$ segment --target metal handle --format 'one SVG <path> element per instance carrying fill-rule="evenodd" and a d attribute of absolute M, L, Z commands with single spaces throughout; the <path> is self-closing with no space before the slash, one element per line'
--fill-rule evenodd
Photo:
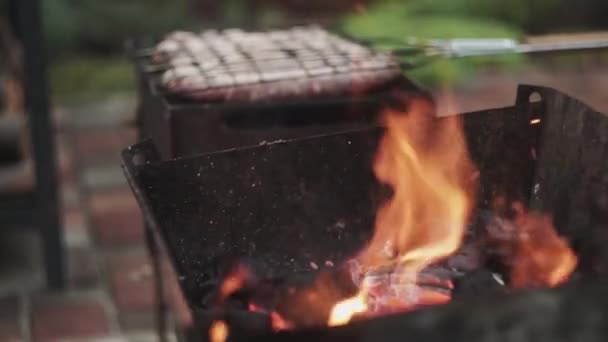
<path fill-rule="evenodd" d="M 551 53 L 573 51 L 578 51 L 608 49 L 608 39 L 558 41 L 547 43 L 531 43 L 523 44 L 508 38 L 484 39 L 469 39 L 467 38 L 457 39 L 420 40 L 415 38 L 405 39 L 401 45 L 388 49 L 393 55 L 409 58 L 413 58 L 417 56 L 423 59 L 430 59 L 434 57 L 453 58 L 461 58 L 479 56 L 494 56 L 506 54 L 518 54 Z"/>

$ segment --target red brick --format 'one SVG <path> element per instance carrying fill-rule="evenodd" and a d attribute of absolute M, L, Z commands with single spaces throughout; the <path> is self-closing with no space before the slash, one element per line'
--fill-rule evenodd
<path fill-rule="evenodd" d="M 123 142 L 126 145 L 123 147 L 126 147 L 133 144 L 137 142 L 137 138 L 138 134 L 137 129 L 134 127 L 125 127 L 125 128 L 121 130 L 121 134 Z"/>
<path fill-rule="evenodd" d="M 65 145 L 61 144 L 56 146 L 57 154 L 56 163 L 58 166 L 58 173 L 62 182 L 72 182 L 75 180 L 74 165 L 72 155 L 72 153 Z"/>
<path fill-rule="evenodd" d="M 93 214 L 95 234 L 95 236 L 100 245 L 105 246 L 118 246 L 138 244 L 143 243 L 143 228 L 142 219 L 136 209 L 130 208 L 120 208 L 111 210 L 101 213 L 97 212 Z"/>
<path fill-rule="evenodd" d="M 32 312 L 32 336 L 34 342 L 39 342 L 56 341 L 64 339 L 68 339 L 87 338 L 105 336 L 109 333 L 109 322 L 105 311 L 102 306 L 98 301 L 91 299 L 81 299 L 79 300 L 55 300 L 47 302 L 35 303 Z"/>
<path fill-rule="evenodd" d="M 128 187 L 127 187 L 103 191 L 98 191 L 91 194 L 90 203 L 92 210 L 106 210 L 113 209 L 117 207 L 132 206 L 137 206 L 136 201 L 131 191 Z"/>
<path fill-rule="evenodd" d="M 129 189 L 118 190 L 99 192 L 92 195 L 90 202 L 93 227 L 97 241 L 104 246 L 113 246 L 143 243 L 143 220 L 140 209 Z"/>
<path fill-rule="evenodd" d="M 99 268 L 97 263 L 97 259 L 92 249 L 84 247 L 70 247 L 67 251 L 68 281 L 70 288 L 83 289 L 93 288 L 99 284 Z"/>
<path fill-rule="evenodd" d="M 152 268 L 148 257 L 144 254 L 136 254 L 138 255 L 118 256 L 108 261 L 108 268 L 110 280 L 110 286 L 115 303 L 119 311 L 131 313 L 136 312 L 140 313 L 153 311 L 155 300 L 155 292 Z"/>
<path fill-rule="evenodd" d="M 68 208 L 80 205 L 80 190 L 78 186 L 73 182 L 69 182 L 63 181 L 61 187 L 61 193 L 62 207 Z"/>
<path fill-rule="evenodd" d="M 94 159 L 117 159 L 121 151 L 125 146 L 123 140 L 118 132 L 120 129 L 102 129 L 98 130 L 86 130 L 76 136 L 75 143 L 77 152 L 82 160 L 86 161 Z"/>
<path fill-rule="evenodd" d="M 63 211 L 63 226 L 67 233 L 72 232 L 83 233 L 81 232 L 86 231 L 86 220 L 83 211 L 79 206 L 73 205 L 65 205 L 62 207 Z"/>
<path fill-rule="evenodd" d="M 135 333 L 143 331 L 154 331 L 156 322 L 156 315 L 154 311 L 151 310 L 146 312 L 123 312 L 119 313 L 118 318 L 119 323 L 123 332 L 133 332 Z"/>

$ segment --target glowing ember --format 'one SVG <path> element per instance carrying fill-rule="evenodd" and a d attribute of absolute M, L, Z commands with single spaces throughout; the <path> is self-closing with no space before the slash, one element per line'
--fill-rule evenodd
<path fill-rule="evenodd" d="M 420 284 L 428 281 L 421 272 L 428 266 L 453 254 L 461 245 L 476 186 L 475 181 L 479 175 L 469 159 L 462 128 L 458 117 L 447 117 L 440 120 L 434 119 L 434 107 L 428 100 L 416 99 L 410 102 L 407 113 L 390 111 L 385 113 L 386 132 L 380 144 L 374 167 L 377 178 L 393 188 L 394 196 L 378 211 L 374 236 L 365 250 L 350 264 L 353 281 L 359 286 L 360 294 L 335 304 L 327 325 L 347 324 L 355 314 L 376 315 L 396 311 L 408 311 L 421 306 L 443 304 L 450 300 L 451 283 L 446 284 L 430 279 L 444 291 Z M 504 231 L 500 232 L 511 245 L 512 279 L 511 285 L 516 288 L 540 286 L 554 286 L 566 280 L 576 266 L 577 258 L 565 241 L 557 235 L 549 217 L 527 214 L 520 203 L 512 205 L 518 214 L 514 222 L 507 224 Z"/>
<path fill-rule="evenodd" d="M 342 301 L 335 305 L 330 313 L 330 317 L 328 321 L 328 326 L 336 326 L 343 325 L 349 322 L 354 315 L 365 312 L 367 310 L 366 297 L 363 292 L 361 292 L 353 297 Z"/>
<path fill-rule="evenodd" d="M 269 312 L 268 310 L 259 307 L 252 303 L 248 303 L 248 310 L 252 312 L 257 312 L 267 314 L 269 314 L 272 328 L 275 331 L 288 330 L 293 328 L 293 324 L 287 320 L 282 317 L 278 312 L 274 311 Z"/>
<path fill-rule="evenodd" d="M 392 187 L 393 195 L 377 212 L 374 235 L 366 248 L 349 263 L 353 283 L 358 286 L 358 294 L 334 304 L 328 317 L 322 315 L 322 321 L 331 326 L 347 325 L 356 315 L 369 317 L 392 312 L 413 310 L 423 306 L 444 304 L 451 299 L 452 282 L 433 273 L 431 265 L 455 253 L 461 246 L 477 186 L 479 174 L 469 158 L 459 117 L 435 118 L 435 107 L 430 101 L 418 98 L 410 101 L 406 112 L 387 111 L 384 115 L 386 130 L 379 147 L 374 164 L 375 175 L 382 182 Z M 515 220 L 504 220 L 497 214 L 495 225 L 488 227 L 489 248 L 504 251 L 511 268 L 511 287 L 518 288 L 555 286 L 565 281 L 576 266 L 577 258 L 564 239 L 558 236 L 548 215 L 528 214 L 521 203 L 512 203 L 501 197 L 495 197 L 493 203 L 495 213 L 515 212 Z M 269 314 L 274 331 L 291 329 L 302 324 L 320 324 L 313 320 L 298 321 L 298 315 L 270 307 L 263 308 L 249 302 L 249 311 Z M 251 281 L 251 275 L 244 266 L 239 266 L 225 278 L 221 286 L 219 304 Z M 334 303 L 336 296 L 330 301 L 322 301 L 328 282 L 320 282 L 322 286 L 303 291 L 310 306 L 315 307 L 321 302 Z M 213 324 L 210 331 L 211 342 L 224 341 L 228 334 L 228 327 L 222 320 Z M 305 315 L 314 316 L 313 311 L 305 308 Z M 311 268 L 317 270 L 319 265 L 311 261 Z M 324 264 L 333 266 L 333 261 Z"/>
<path fill-rule="evenodd" d="M 231 295 L 244 287 L 245 283 L 250 277 L 249 272 L 245 266 L 239 264 L 236 268 L 225 277 L 222 283 L 220 290 L 220 296 L 219 300 L 222 301 Z"/>
<path fill-rule="evenodd" d="M 511 203 L 509 207 L 503 198 L 497 197 L 493 204 L 494 210 L 499 213 L 505 213 L 507 208 L 514 213 L 514 219 L 508 221 L 497 216 L 489 226 L 489 234 L 490 242 L 489 247 L 497 252 L 511 268 L 510 286 L 517 289 L 525 288 L 554 287 L 566 281 L 577 265 L 578 259 L 568 245 L 567 241 L 559 236 L 554 227 L 550 216 L 538 213 L 528 213 L 523 204 L 518 202 Z"/>
<path fill-rule="evenodd" d="M 511 286 L 517 288 L 526 288 L 547 286 L 554 287 L 566 281 L 577 265 L 577 257 L 569 247 L 566 241 L 556 233 L 550 217 L 546 215 L 526 213 L 521 204 L 515 204 L 517 215 L 515 222 L 517 233 L 511 279 Z"/>
<path fill-rule="evenodd" d="M 270 315 L 271 320 L 271 324 L 274 331 L 288 330 L 292 328 L 293 328 L 293 324 L 292 324 L 283 318 L 280 314 L 275 311 L 272 311 Z"/>
<path fill-rule="evenodd" d="M 227 339 L 229 330 L 227 324 L 223 321 L 214 321 L 211 326 L 209 332 L 210 342 L 225 342 Z"/>

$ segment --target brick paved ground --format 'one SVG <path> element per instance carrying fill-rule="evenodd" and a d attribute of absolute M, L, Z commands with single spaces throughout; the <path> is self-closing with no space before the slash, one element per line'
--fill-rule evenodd
<path fill-rule="evenodd" d="M 101 342 L 156 341 L 153 312 L 155 295 L 150 264 L 143 242 L 142 217 L 120 168 L 119 155 L 121 149 L 135 142 L 135 131 L 126 123 L 132 120 L 133 98 L 121 98 L 104 105 L 59 111 L 57 143 L 60 156 L 63 222 L 67 249 L 68 291 L 60 294 L 47 293 L 41 285 L 40 274 L 32 276 L 40 284 L 31 291 L 8 291 L 0 293 L 0 341 L 97 341 Z"/>
<path fill-rule="evenodd" d="M 21 283 L 14 292 L 0 292 L 0 341 L 97 341 L 101 342 L 154 341 L 153 306 L 154 291 L 151 268 L 143 243 L 141 215 L 122 174 L 119 164 L 119 153 L 122 148 L 134 142 L 135 132 L 126 123 L 130 121 L 133 108 L 132 99 L 120 99 L 96 106 L 60 111 L 57 116 L 62 119 L 58 126 L 58 138 L 62 169 L 61 175 L 64 229 L 68 255 L 69 290 L 61 294 L 47 294 L 42 287 L 25 283 L 42 278 L 38 274 Z M 608 88 L 607 72 L 583 73 L 575 70 L 561 73 L 529 71 L 518 74 L 486 74 L 455 95 L 464 111 L 504 106 L 513 104 L 516 84 L 522 82 L 553 86 L 579 97 L 601 111 L 608 113 L 608 96 L 604 95 Z"/>

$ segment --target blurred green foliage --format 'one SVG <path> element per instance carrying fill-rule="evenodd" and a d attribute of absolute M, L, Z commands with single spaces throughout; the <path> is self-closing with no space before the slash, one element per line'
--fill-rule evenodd
<path fill-rule="evenodd" d="M 553 21 L 560 9 L 560 5 L 563 5 L 563 1 L 559 0 L 412 0 L 400 2 L 410 4 L 410 10 L 418 15 L 446 15 L 456 17 L 476 18 L 496 20 L 518 28 L 527 32 L 534 31 L 542 27 L 550 26 L 555 24 Z"/>
<path fill-rule="evenodd" d="M 350 35 L 374 41 L 375 38 L 381 37 L 404 41 L 410 37 L 426 39 L 457 38 L 518 38 L 522 35 L 520 29 L 515 25 L 505 24 L 496 19 L 470 14 L 471 10 L 466 4 L 481 2 L 481 0 L 428 0 L 394 1 L 389 0 L 376 3 L 364 12 L 347 16 L 340 25 L 340 29 Z M 426 86 L 432 87 L 462 84 L 471 78 L 482 67 L 502 67 L 515 68 L 522 64 L 524 59 L 520 56 L 507 55 L 503 56 L 481 57 L 454 60 L 438 59 L 407 72 L 408 75 Z M 518 11 L 513 10 L 512 17 L 517 18 Z M 413 62 L 405 56 L 403 62 Z"/>
<path fill-rule="evenodd" d="M 56 101 L 62 103 L 99 99 L 117 92 L 135 91 L 134 70 L 124 51 L 124 41 L 131 37 L 160 35 L 178 28 L 186 29 L 193 26 L 194 20 L 189 14 L 189 0 L 102 0 L 43 0 L 47 41 L 51 63 L 51 89 Z"/>
<path fill-rule="evenodd" d="M 52 57 L 63 57 L 76 54 L 89 53 L 95 53 L 106 54 L 120 51 L 125 40 L 130 37 L 145 35 L 157 35 L 178 28 L 186 28 L 191 27 L 194 21 L 189 15 L 189 0 L 102 0 L 52 0 L 43 2 L 46 28 Z"/>
<path fill-rule="evenodd" d="M 271 26 L 285 24 L 306 13 L 285 12 L 286 6 L 278 6 L 278 1 L 226 0 L 215 3 L 209 0 L 48 0 L 43 2 L 48 44 L 53 64 L 52 79 L 54 92 L 62 98 L 71 92 L 74 96 L 134 89 L 133 73 L 122 48 L 126 38 L 141 36 L 157 36 L 176 29 L 199 29 L 212 26 Z M 367 9 L 359 13 L 338 13 L 338 30 L 364 38 L 383 37 L 401 39 L 407 37 L 430 38 L 519 38 L 525 33 L 538 32 L 590 22 L 605 23 L 603 12 L 608 14 L 608 2 L 600 0 L 577 0 L 577 12 L 567 8 L 562 0 L 375 0 Z M 409 76 L 429 86 L 467 82 L 482 67 L 518 68 L 525 59 L 519 56 L 502 56 L 453 60 L 440 60 L 408 72 Z M 193 3 L 212 5 L 210 10 L 200 10 L 196 15 Z"/>
<path fill-rule="evenodd" d="M 117 57 L 108 58 L 98 57 L 83 57 L 77 59 L 72 58 L 55 62 L 50 70 L 51 90 L 55 102 L 62 104 L 77 104 L 83 102 L 99 100 L 113 95 L 119 93 L 135 93 L 136 86 L 134 69 L 129 60 Z"/>

